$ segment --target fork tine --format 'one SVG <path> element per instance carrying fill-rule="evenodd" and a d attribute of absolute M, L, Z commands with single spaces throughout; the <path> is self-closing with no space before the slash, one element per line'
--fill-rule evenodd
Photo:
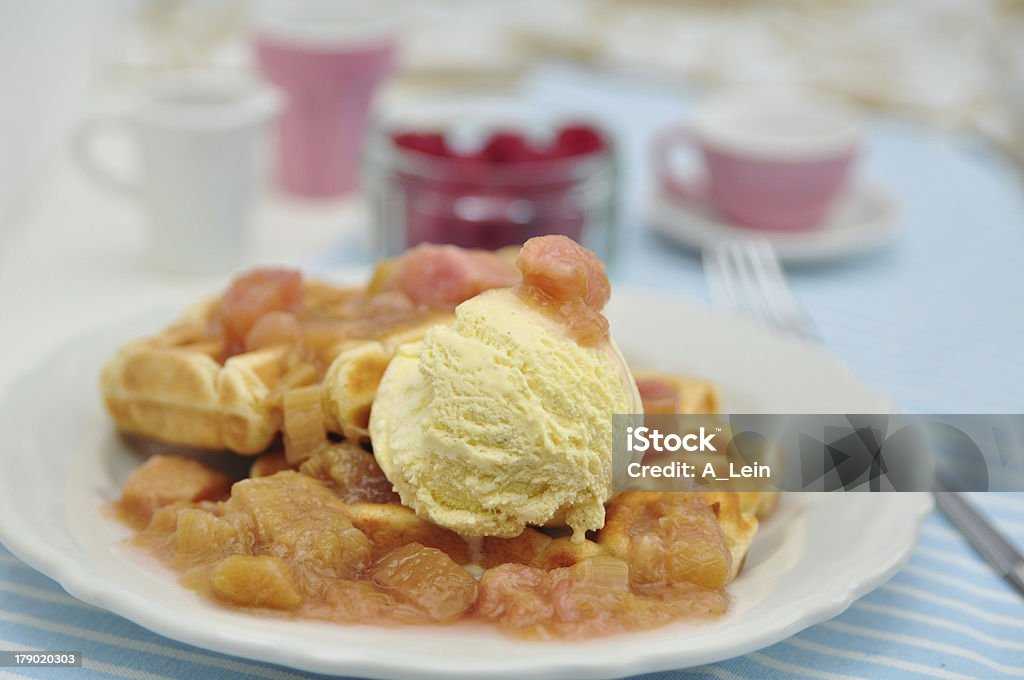
<path fill-rule="evenodd" d="M 767 243 L 760 239 L 749 239 L 744 242 L 743 250 L 747 265 L 751 272 L 751 278 L 755 281 L 756 291 L 765 309 L 765 314 L 770 320 L 770 324 L 783 333 L 787 327 L 787 312 L 782 309 L 785 293 L 779 291 L 784 287 L 781 270 L 778 266 L 776 258 Z"/>
<path fill-rule="evenodd" d="M 766 293 L 769 298 L 769 306 L 775 309 L 782 325 L 790 331 L 811 339 L 820 339 L 820 335 L 809 317 L 793 294 L 792 290 L 788 284 L 778 258 L 769 243 L 762 239 L 756 246 L 759 253 L 759 262 L 766 278 L 771 284 L 765 286 Z"/>
<path fill-rule="evenodd" d="M 776 256 L 768 243 L 762 240 L 755 240 L 750 243 L 750 249 L 753 256 L 753 262 L 766 293 L 775 304 L 770 305 L 781 320 L 792 319 L 797 308 L 796 302 L 789 288 L 785 283 L 784 274 Z"/>
<path fill-rule="evenodd" d="M 782 331 L 779 319 L 768 295 L 768 289 L 772 284 L 767 277 L 761 263 L 757 239 L 742 239 L 733 242 L 732 249 L 748 300 L 748 307 L 757 318 L 778 331 Z"/>
<path fill-rule="evenodd" d="M 751 280 L 750 267 L 747 263 L 748 257 L 742 252 L 742 243 L 734 238 L 718 242 L 711 248 L 705 251 L 703 259 L 712 303 L 728 309 L 753 315 L 765 323 L 764 312 L 758 301 L 757 284 Z"/>
<path fill-rule="evenodd" d="M 708 284 L 710 301 L 715 305 L 734 310 L 740 309 L 735 284 L 735 274 L 731 271 L 731 267 L 726 250 L 719 244 L 713 248 L 705 250 L 702 255 L 702 262 Z"/>
<path fill-rule="evenodd" d="M 761 238 L 744 238 L 721 241 L 705 252 L 703 259 L 712 302 L 739 311 L 744 311 L 780 333 L 791 333 L 810 338 L 817 337 L 815 330 L 788 287 L 785 277 L 774 251 L 766 240 Z"/>

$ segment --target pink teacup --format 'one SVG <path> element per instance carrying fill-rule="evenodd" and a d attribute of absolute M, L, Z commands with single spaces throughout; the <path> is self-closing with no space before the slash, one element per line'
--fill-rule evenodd
<path fill-rule="evenodd" d="M 790 92 L 746 91 L 715 96 L 699 108 L 692 122 L 663 130 L 655 140 L 653 162 L 662 190 L 681 201 L 705 202 L 728 221 L 751 228 L 786 231 L 808 230 L 822 224 L 847 183 L 861 141 L 858 118 L 839 104 L 823 98 Z M 672 165 L 672 157 L 680 147 L 700 150 L 705 171 L 699 179 L 683 179 Z"/>
<path fill-rule="evenodd" d="M 254 45 L 260 69 L 264 77 L 286 93 L 287 103 L 278 123 L 277 177 L 281 185 L 292 193 L 309 197 L 328 197 L 346 193 L 355 188 L 361 149 L 373 96 L 378 85 L 392 70 L 396 46 L 394 22 L 370 5 L 359 6 L 343 2 L 284 0 L 265 4 L 256 19 Z"/>

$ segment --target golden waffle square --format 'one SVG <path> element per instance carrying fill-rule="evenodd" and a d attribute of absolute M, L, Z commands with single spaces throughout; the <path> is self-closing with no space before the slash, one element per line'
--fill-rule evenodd
<path fill-rule="evenodd" d="M 100 383 L 105 404 L 119 430 L 170 443 L 210 450 L 226 449 L 249 456 L 266 450 L 281 431 L 285 419 L 283 399 L 290 389 L 329 384 L 321 403 L 323 431 L 356 438 L 365 437 L 368 415 L 380 378 L 397 346 L 420 338 L 427 328 L 450 319 L 448 311 L 414 310 L 382 315 L 363 301 L 369 299 L 361 288 L 341 288 L 318 282 L 305 282 L 302 306 L 295 314 L 304 326 L 306 343 L 301 350 L 289 342 L 229 354 L 224 338 L 216 334 L 218 299 L 194 304 L 181 319 L 152 336 L 129 343 L 103 368 Z"/>

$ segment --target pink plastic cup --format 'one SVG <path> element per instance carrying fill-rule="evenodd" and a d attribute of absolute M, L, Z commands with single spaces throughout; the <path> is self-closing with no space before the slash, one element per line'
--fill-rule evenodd
<path fill-rule="evenodd" d="M 771 92 L 745 92 L 716 96 L 700 108 L 691 123 L 666 128 L 655 140 L 653 162 L 662 190 L 679 201 L 706 203 L 723 218 L 742 226 L 764 230 L 795 231 L 812 229 L 824 223 L 837 198 L 847 185 L 860 143 L 859 123 L 851 113 L 832 101 L 793 93 Z M 681 148 L 699 151 L 705 169 L 699 178 L 682 178 L 672 165 L 673 155 Z"/>
<path fill-rule="evenodd" d="M 255 52 L 262 75 L 286 94 L 287 102 L 278 122 L 276 173 L 280 186 L 297 195 L 313 198 L 333 197 L 352 191 L 356 186 L 361 148 L 374 95 L 379 85 L 392 72 L 396 47 L 393 21 L 377 16 L 353 13 L 351 5 L 315 2 L 280 2 L 269 5 L 257 19 L 254 37 Z"/>

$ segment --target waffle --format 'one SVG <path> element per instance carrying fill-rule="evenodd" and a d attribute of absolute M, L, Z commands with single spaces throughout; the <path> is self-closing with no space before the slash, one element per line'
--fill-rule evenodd
<path fill-rule="evenodd" d="M 330 388 L 321 391 L 332 396 L 322 398 L 322 430 L 357 439 L 365 438 L 369 411 L 381 375 L 397 345 L 420 338 L 428 327 L 449 320 L 449 311 L 417 312 L 379 329 L 370 326 L 370 314 L 353 314 L 350 308 L 364 291 L 356 288 L 340 288 L 317 282 L 306 282 L 301 313 L 320 326 L 315 349 L 302 352 L 286 344 L 241 352 L 227 357 L 225 341 L 209 331 L 217 313 L 218 299 L 208 300 L 192 306 L 179 320 L 153 336 L 132 342 L 120 350 L 101 372 L 101 392 L 107 408 L 119 430 L 174 444 L 209 450 L 226 449 L 249 456 L 266 450 L 281 431 L 284 422 L 283 397 L 289 390 L 320 385 Z M 332 327 L 339 331 L 332 337 Z"/>
<path fill-rule="evenodd" d="M 721 404 L 719 389 L 715 383 L 701 378 L 644 370 L 634 370 L 633 374 L 642 397 L 646 414 L 712 414 L 719 413 Z"/>

